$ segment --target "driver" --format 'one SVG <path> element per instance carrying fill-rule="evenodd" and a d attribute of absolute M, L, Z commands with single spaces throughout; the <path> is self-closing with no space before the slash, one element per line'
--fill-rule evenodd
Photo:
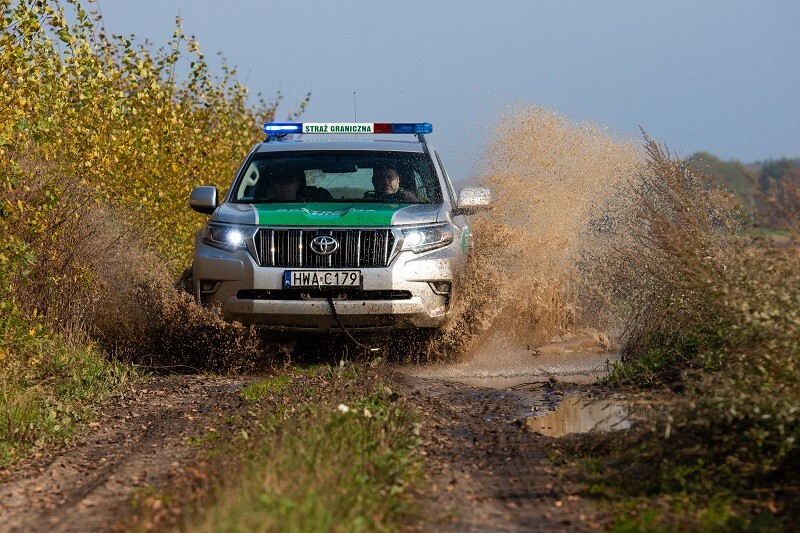
<path fill-rule="evenodd" d="M 401 188 L 400 185 L 400 177 L 397 169 L 389 165 L 383 164 L 374 167 L 373 170 L 372 182 L 375 196 L 382 199 L 389 198 L 410 202 L 418 202 L 419 200 L 414 194 Z"/>

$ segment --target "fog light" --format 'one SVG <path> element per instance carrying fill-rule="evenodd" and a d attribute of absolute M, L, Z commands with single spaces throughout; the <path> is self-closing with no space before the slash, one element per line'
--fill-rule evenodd
<path fill-rule="evenodd" d="M 451 291 L 451 281 L 434 281 L 429 283 L 434 293 L 441 295 L 449 295 Z"/>
<path fill-rule="evenodd" d="M 215 291 L 219 285 L 219 281 L 209 280 L 200 280 L 200 291 L 203 293 L 211 293 Z"/>

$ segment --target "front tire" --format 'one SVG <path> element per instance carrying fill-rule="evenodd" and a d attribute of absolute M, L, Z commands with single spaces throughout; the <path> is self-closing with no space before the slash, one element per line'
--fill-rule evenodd
<path fill-rule="evenodd" d="M 193 287 L 193 267 L 189 267 L 184 270 L 176 281 L 174 285 L 176 289 L 182 292 L 192 295 L 194 294 Z"/>

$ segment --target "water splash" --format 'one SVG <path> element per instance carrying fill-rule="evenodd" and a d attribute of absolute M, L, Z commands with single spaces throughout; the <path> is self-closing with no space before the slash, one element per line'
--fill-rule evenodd
<path fill-rule="evenodd" d="M 461 280 L 462 298 L 455 302 L 455 318 L 431 348 L 438 353 L 468 353 L 486 331 L 501 330 L 523 345 L 537 346 L 573 332 L 578 326 L 605 327 L 599 317 L 591 317 L 582 302 L 591 265 L 584 258 L 603 256 L 594 249 L 605 246 L 600 228 L 611 220 L 606 211 L 611 204 L 626 201 L 616 197 L 628 182 L 635 179 L 642 160 L 637 143 L 613 135 L 606 129 L 593 124 L 574 123 L 551 111 L 537 107 L 520 107 L 499 122 L 483 166 L 481 183 L 493 189 L 494 209 L 473 219 L 477 243 L 468 274 Z M 617 214 L 626 210 L 615 208 Z"/>

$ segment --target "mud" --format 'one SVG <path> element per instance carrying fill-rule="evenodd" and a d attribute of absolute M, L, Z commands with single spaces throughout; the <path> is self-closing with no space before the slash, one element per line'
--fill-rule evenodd
<path fill-rule="evenodd" d="M 556 409 L 566 395 L 587 395 L 591 383 L 604 374 L 618 357 L 612 336 L 621 328 L 603 284 L 596 279 L 608 251 L 614 247 L 611 230 L 634 213 L 629 199 L 622 195 L 625 185 L 636 181 L 642 159 L 635 144 L 592 124 L 575 124 L 543 108 L 523 107 L 512 110 L 494 133 L 482 173 L 482 183 L 491 188 L 495 207 L 475 218 L 476 249 L 452 319 L 435 351 L 460 354 L 459 363 L 401 367 L 406 388 L 425 414 L 428 490 L 421 497 L 435 526 L 430 529 L 485 531 L 533 531 L 578 530 L 599 527 L 600 519 L 580 495 L 582 488 L 560 480 L 546 454 L 554 440 L 528 420 Z M 574 409 L 543 420 L 543 425 L 569 433 L 587 410 Z M 552 420 L 561 415 L 560 426 Z"/>
<path fill-rule="evenodd" d="M 642 159 L 638 145 L 594 124 L 576 123 L 543 108 L 520 106 L 510 110 L 492 134 L 493 141 L 482 163 L 480 183 L 492 189 L 493 208 L 470 218 L 476 245 L 453 303 L 453 319 L 444 327 L 444 335 L 435 343 L 427 361 L 442 360 L 441 354 L 469 359 L 491 340 L 491 335 L 499 331 L 518 345 L 535 347 L 586 328 L 607 332 L 613 336 L 624 329 L 616 310 L 609 302 L 612 295 L 607 281 L 609 252 L 619 245 L 617 229 L 635 216 L 635 202 L 627 192 L 632 184 L 638 182 Z"/>
<path fill-rule="evenodd" d="M 423 416 L 421 452 L 426 456 L 425 479 L 417 494 L 422 519 L 408 528 L 426 531 L 549 531 L 594 529 L 602 522 L 592 504 L 583 498 L 585 487 L 563 480 L 547 456 L 553 439 L 527 421 L 557 410 L 566 399 L 587 393 L 589 386 L 570 382 L 576 375 L 587 381 L 602 373 L 611 352 L 599 352 L 591 337 L 575 337 L 533 349 L 522 347 L 493 352 L 497 345 L 489 342 L 473 361 L 449 366 L 390 368 L 386 379 L 418 407 Z M 228 421 L 245 413 L 237 391 L 250 380 L 246 377 L 171 376 L 151 378 L 109 404 L 81 442 L 62 452 L 36 457 L 0 477 L 0 531 L 99 531 L 162 530 L 178 523 L 183 513 L 197 505 L 214 483 L 214 473 L 204 461 L 202 449 L 191 442 L 212 433 L 229 434 Z M 503 378 L 503 372 L 518 373 Z"/>
<path fill-rule="evenodd" d="M 485 335 L 472 356 L 465 361 L 453 364 L 435 364 L 403 367 L 402 371 L 416 377 L 454 381 L 478 387 L 503 388 L 553 379 L 564 382 L 579 383 L 591 383 L 607 373 L 610 364 L 620 359 L 618 353 L 614 352 L 606 336 L 591 330 L 584 330 L 577 333 L 566 335 L 561 339 L 537 347 L 519 344 L 504 332 L 497 332 Z"/>
<path fill-rule="evenodd" d="M 489 336 L 470 360 L 461 363 L 398 368 L 403 388 L 424 414 L 423 434 L 426 454 L 426 490 L 420 496 L 428 522 L 421 529 L 435 531 L 577 531 L 599 528 L 602 521 L 593 503 L 584 499 L 585 486 L 562 480 L 547 453 L 555 437 L 580 429 L 601 429 L 603 422 L 586 415 L 587 410 L 602 420 L 605 405 L 583 401 L 592 389 L 590 384 L 605 374 L 611 361 L 618 359 L 605 337 L 593 331 L 584 331 L 538 347 L 520 345 L 503 333 Z M 622 430 L 626 422 L 614 420 Z M 533 420 L 541 420 L 539 427 Z"/>
<path fill-rule="evenodd" d="M 420 406 L 425 418 L 422 433 L 426 458 L 426 484 L 419 497 L 426 520 L 420 529 L 428 531 L 579 531 L 599 528 L 597 510 L 581 496 L 586 487 L 561 479 L 547 454 L 551 439 L 529 430 L 523 422 L 535 412 L 551 410 L 560 403 L 566 391 L 574 392 L 574 387 L 544 382 L 505 390 L 470 386 L 455 382 L 406 376 L 404 380 L 407 395 Z"/>

